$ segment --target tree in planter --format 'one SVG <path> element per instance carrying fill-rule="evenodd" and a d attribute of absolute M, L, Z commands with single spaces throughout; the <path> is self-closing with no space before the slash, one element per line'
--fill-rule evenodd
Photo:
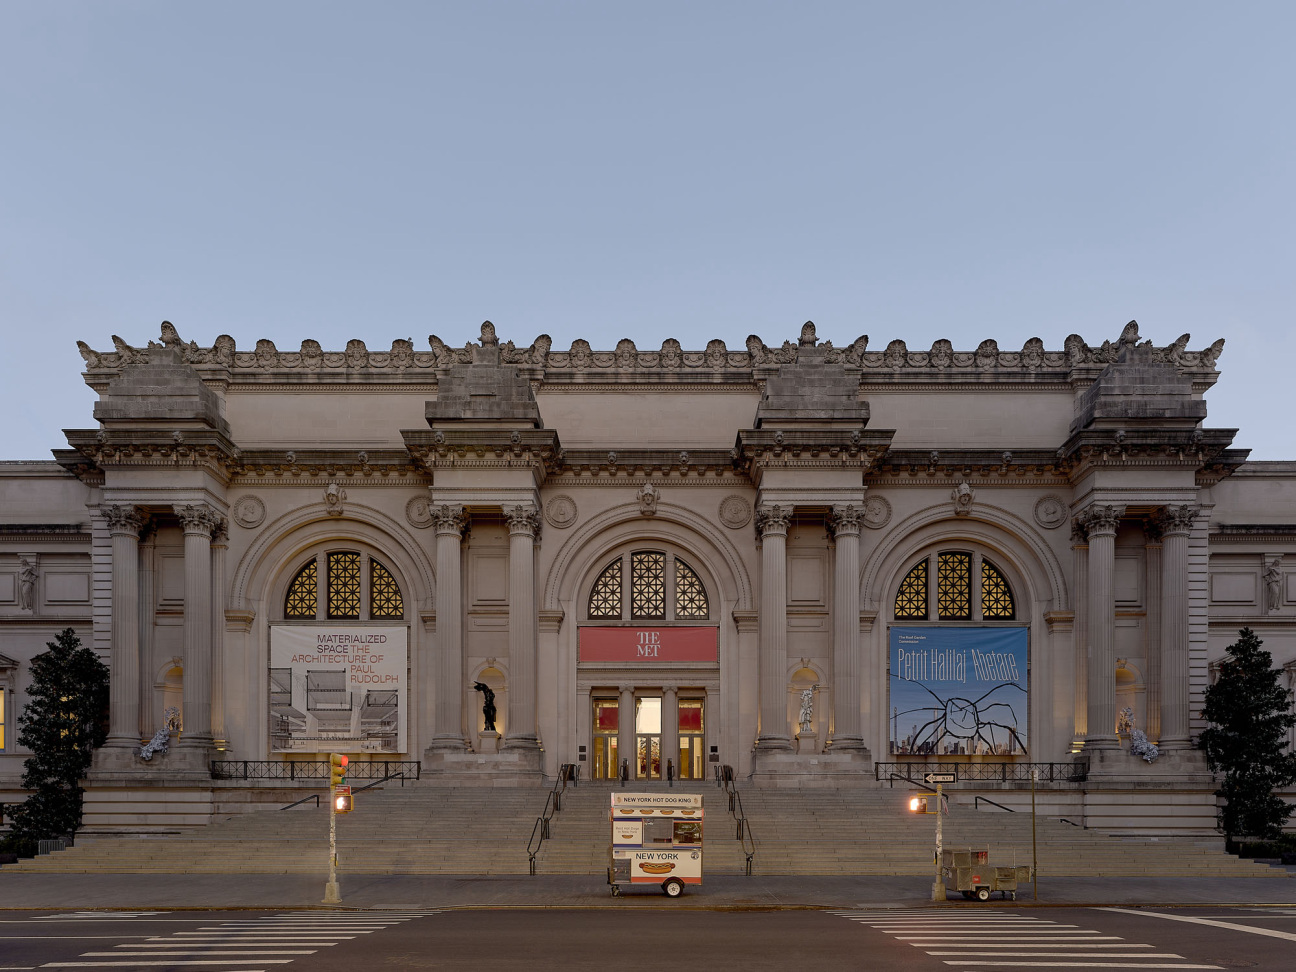
<path fill-rule="evenodd" d="M 92 650 L 82 646 L 73 629 L 67 628 L 48 644 L 48 650 L 33 658 L 30 665 L 29 699 L 18 719 L 18 742 L 32 753 L 24 762 L 23 787 L 32 791 L 24 803 L 13 809 L 11 844 L 71 835 L 80 827 L 83 792 L 79 784 L 90 765 L 93 749 L 105 742 L 109 684 L 109 671 Z"/>
<path fill-rule="evenodd" d="M 1262 648 L 1263 642 L 1248 628 L 1243 628 L 1239 640 L 1229 647 L 1216 683 L 1206 689 L 1203 715 L 1211 725 L 1199 735 L 1199 746 L 1204 749 L 1211 770 L 1224 772 L 1224 781 L 1217 793 L 1228 801 L 1219 810 L 1219 827 L 1228 837 L 1247 836 L 1272 840 L 1281 836 L 1282 828 L 1294 809 L 1273 791 L 1296 782 L 1296 754 L 1288 750 L 1287 735 L 1296 722 L 1287 692 L 1279 684 L 1280 672 L 1273 669 L 1270 653 Z"/>

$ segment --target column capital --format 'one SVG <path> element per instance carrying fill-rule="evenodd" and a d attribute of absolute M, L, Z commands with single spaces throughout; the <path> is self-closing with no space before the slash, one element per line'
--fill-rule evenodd
<path fill-rule="evenodd" d="M 770 504 L 759 507 L 755 514 L 755 523 L 758 539 L 770 536 L 786 536 L 788 527 L 793 513 L 793 507 L 789 505 Z"/>
<path fill-rule="evenodd" d="M 1078 521 L 1090 539 L 1100 536 L 1114 536 L 1125 510 L 1125 506 L 1095 504 L 1082 511 L 1077 517 Z"/>
<path fill-rule="evenodd" d="M 662 686 L 663 693 L 678 693 L 678 684 L 670 683 Z"/>
<path fill-rule="evenodd" d="M 865 521 L 864 510 L 852 504 L 832 506 L 828 516 L 828 527 L 835 537 L 848 536 L 858 536 Z"/>
<path fill-rule="evenodd" d="M 228 544 L 229 535 L 228 522 L 226 518 L 218 516 L 217 520 L 212 529 L 211 538 L 213 546 L 224 546 Z"/>
<path fill-rule="evenodd" d="M 1143 522 L 1143 527 L 1145 546 L 1160 546 L 1163 536 L 1163 527 L 1158 517 L 1154 514 L 1145 518 Z"/>
<path fill-rule="evenodd" d="M 1088 543 L 1088 536 L 1083 523 L 1081 517 L 1078 515 L 1072 518 L 1071 523 L 1070 537 L 1073 547 L 1087 547 Z"/>
<path fill-rule="evenodd" d="M 429 511 L 432 517 L 438 535 L 453 534 L 462 535 L 467 527 L 468 520 L 465 506 L 454 504 L 436 504 L 429 507 Z"/>
<path fill-rule="evenodd" d="M 538 507 L 529 504 L 504 507 L 503 513 L 508 525 L 511 536 L 520 535 L 538 538 L 541 530 L 541 515 Z"/>
<path fill-rule="evenodd" d="M 177 504 L 173 508 L 176 515 L 180 520 L 186 535 L 193 534 L 200 534 L 210 537 L 213 531 L 222 520 L 214 508 L 204 502 L 194 504 Z"/>
<path fill-rule="evenodd" d="M 1162 535 L 1185 535 L 1189 534 L 1200 511 L 1198 507 L 1190 505 L 1170 505 L 1159 508 L 1153 515 L 1152 520 L 1159 528 Z"/>
<path fill-rule="evenodd" d="M 100 512 L 107 522 L 112 534 L 126 534 L 138 538 L 143 527 L 148 521 L 147 515 L 137 506 L 125 504 L 108 504 L 100 507 Z"/>

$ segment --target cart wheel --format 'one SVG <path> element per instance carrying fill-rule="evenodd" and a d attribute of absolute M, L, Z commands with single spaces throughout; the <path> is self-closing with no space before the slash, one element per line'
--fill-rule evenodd
<path fill-rule="evenodd" d="M 664 892 L 667 896 L 672 898 L 680 896 L 684 890 L 684 883 L 677 878 L 670 878 L 663 883 L 662 887 Z"/>
<path fill-rule="evenodd" d="M 620 896 L 620 889 L 618 885 L 614 884 L 611 887 L 611 894 L 614 898 Z"/>
<path fill-rule="evenodd" d="M 1015 901 L 1017 898 L 1017 891 L 1013 891 L 1008 893 L 1011 900 Z"/>
<path fill-rule="evenodd" d="M 976 889 L 975 895 L 977 900 L 984 902 L 989 900 L 991 893 L 989 887 L 980 887 Z"/>

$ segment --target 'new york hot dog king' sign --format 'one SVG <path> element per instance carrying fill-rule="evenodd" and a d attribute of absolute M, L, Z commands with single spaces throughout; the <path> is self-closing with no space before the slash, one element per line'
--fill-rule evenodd
<path fill-rule="evenodd" d="M 625 627 L 581 626 L 579 630 L 579 657 L 581 662 L 607 662 L 651 664 L 655 662 L 718 662 L 718 629 L 714 627 Z"/>

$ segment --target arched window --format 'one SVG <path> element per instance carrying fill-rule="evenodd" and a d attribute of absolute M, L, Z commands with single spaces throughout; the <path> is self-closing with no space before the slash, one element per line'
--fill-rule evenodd
<path fill-rule="evenodd" d="M 1010 587 L 1002 572 L 989 560 L 965 551 L 941 551 L 932 558 L 921 559 L 907 573 L 899 586 L 894 603 L 893 617 L 896 621 L 961 620 L 1011 621 L 1015 619 L 1015 601 Z M 935 559 L 936 590 L 934 606 L 929 585 L 930 562 Z"/>
<path fill-rule="evenodd" d="M 285 619 L 314 620 L 400 620 L 404 618 L 403 596 L 398 583 L 388 568 L 378 560 L 356 551 L 330 551 L 306 562 L 298 571 L 289 585 L 285 596 L 284 615 Z"/>
<path fill-rule="evenodd" d="M 589 619 L 624 620 L 654 620 L 665 621 L 709 619 L 709 601 L 705 587 L 696 572 L 683 560 L 662 551 L 635 551 L 608 564 L 598 576 L 591 589 L 587 609 Z M 630 580 L 628 587 L 622 581 L 628 572 Z"/>

